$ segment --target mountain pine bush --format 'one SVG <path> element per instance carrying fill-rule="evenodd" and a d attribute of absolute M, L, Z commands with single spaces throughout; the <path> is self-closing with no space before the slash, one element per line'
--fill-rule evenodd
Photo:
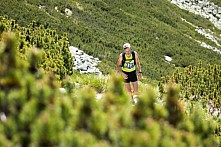
<path fill-rule="evenodd" d="M 203 65 L 201 61 L 197 66 L 189 66 L 184 69 L 178 69 L 174 72 L 172 76 L 163 77 L 162 79 L 161 88 L 162 93 L 163 86 L 162 88 L 163 84 L 167 83 L 170 79 L 174 80 L 176 83 L 180 85 L 180 90 L 181 88 L 180 94 L 182 99 L 200 102 L 204 105 L 203 106 L 207 108 L 209 112 L 213 114 L 213 113 L 217 116 L 221 116 L 221 90 L 220 86 L 221 80 L 221 66 L 219 65 L 209 65 L 211 64 Z"/>
<path fill-rule="evenodd" d="M 73 58 L 69 50 L 69 43 L 68 39 L 67 34 L 64 33 L 63 36 L 58 36 L 55 31 L 50 29 L 46 29 L 43 25 L 38 24 L 34 21 L 26 27 L 20 27 L 17 23 L 16 25 L 15 20 L 11 20 L 6 17 L 4 17 L 0 16 L 0 33 L 10 31 L 14 32 L 18 35 L 19 39 L 19 52 L 21 57 L 25 58 L 28 53 L 27 49 L 31 46 L 33 46 L 41 50 L 43 50 L 38 66 L 43 68 L 48 71 L 51 71 L 55 73 L 57 78 L 62 80 L 63 79 L 68 75 L 72 75 L 73 71 Z"/>

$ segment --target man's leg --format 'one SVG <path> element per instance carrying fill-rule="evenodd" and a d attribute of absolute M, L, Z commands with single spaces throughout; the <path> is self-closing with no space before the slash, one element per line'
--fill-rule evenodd
<path fill-rule="evenodd" d="M 134 94 L 137 94 L 138 92 L 138 81 L 134 81 L 136 82 L 132 82 L 133 90 L 134 90 Z"/>
<path fill-rule="evenodd" d="M 132 82 L 132 85 L 134 90 L 134 94 L 132 96 L 132 100 L 135 105 L 137 102 L 138 86 L 138 81 L 134 81 L 136 82 Z"/>
<path fill-rule="evenodd" d="M 131 93 L 131 88 L 130 83 L 125 83 L 125 86 L 128 92 Z"/>

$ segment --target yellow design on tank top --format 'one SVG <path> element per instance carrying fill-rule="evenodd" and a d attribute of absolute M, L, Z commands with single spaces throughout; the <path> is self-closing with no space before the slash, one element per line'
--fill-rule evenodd
<path fill-rule="evenodd" d="M 126 60 L 122 68 L 123 71 L 127 72 L 131 72 L 135 70 L 136 69 L 135 66 L 132 54 L 131 53 L 130 57 L 126 57 L 128 56 L 125 54 L 125 58 Z"/>

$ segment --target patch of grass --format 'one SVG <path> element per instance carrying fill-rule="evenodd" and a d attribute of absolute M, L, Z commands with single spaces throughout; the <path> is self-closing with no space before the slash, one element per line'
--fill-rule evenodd
<path fill-rule="evenodd" d="M 100 93 L 104 92 L 107 88 L 107 84 L 109 79 L 108 76 L 100 76 L 92 74 L 82 74 L 74 73 L 71 77 L 71 79 L 73 83 L 73 84 L 78 85 L 80 86 L 78 87 L 86 86 L 86 85 L 93 88 L 99 93 Z"/>

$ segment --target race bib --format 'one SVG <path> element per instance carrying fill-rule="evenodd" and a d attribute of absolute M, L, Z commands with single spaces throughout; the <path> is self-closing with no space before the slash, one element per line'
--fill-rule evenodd
<path fill-rule="evenodd" d="M 126 62 L 126 68 L 128 69 L 132 69 L 134 67 L 134 63 L 128 62 Z"/>

